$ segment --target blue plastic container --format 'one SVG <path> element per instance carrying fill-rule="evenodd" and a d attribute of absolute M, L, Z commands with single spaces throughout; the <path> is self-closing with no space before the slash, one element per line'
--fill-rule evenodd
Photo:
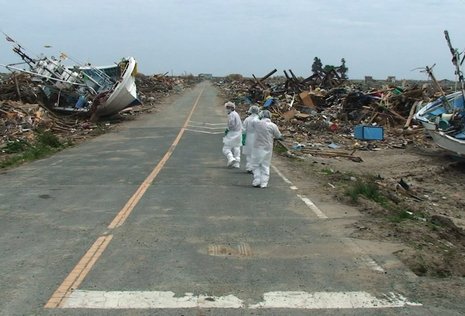
<path fill-rule="evenodd" d="M 383 127 L 378 126 L 358 125 L 354 127 L 354 136 L 356 139 L 365 140 L 383 140 L 384 138 L 384 131 Z"/>

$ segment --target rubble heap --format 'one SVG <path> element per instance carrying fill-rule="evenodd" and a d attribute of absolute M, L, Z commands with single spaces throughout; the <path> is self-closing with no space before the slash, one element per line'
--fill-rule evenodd
<path fill-rule="evenodd" d="M 152 105 L 162 98 L 170 95 L 174 93 L 179 93 L 185 89 L 191 87 L 200 81 L 192 75 L 184 77 L 174 77 L 168 76 L 166 74 L 157 74 L 150 76 L 139 74 L 136 77 L 136 83 L 140 100 L 146 105 Z"/>
<path fill-rule="evenodd" d="M 136 80 L 139 96 L 143 104 L 139 106 L 128 108 L 122 111 L 117 116 L 103 118 L 98 122 L 91 122 L 88 117 L 58 113 L 53 112 L 41 105 L 38 99 L 38 83 L 32 80 L 28 74 L 20 73 L 13 73 L 8 75 L 3 73 L 0 79 L 0 160 L 9 154 L 4 150 L 9 143 L 21 141 L 33 142 L 38 132 L 51 132 L 60 139 L 68 141 L 77 142 L 89 136 L 103 131 L 119 121 L 130 118 L 140 113 L 151 111 L 161 99 L 171 94 L 177 93 L 197 83 L 197 79 L 192 76 L 182 77 L 170 77 L 163 75 L 146 76 L 138 73 Z"/>
<path fill-rule="evenodd" d="M 390 148 L 403 148 L 409 141 L 424 146 L 432 146 L 426 139 L 422 128 L 413 122 L 413 116 L 419 108 L 439 96 L 429 83 L 404 82 L 400 85 L 385 84 L 374 87 L 363 87 L 363 83 L 341 79 L 335 75 L 324 80 L 317 76 L 315 80 L 299 79 L 292 73 L 283 77 L 270 77 L 276 69 L 259 79 L 254 75 L 250 78 L 227 78 L 217 81 L 217 85 L 222 89 L 225 99 L 234 101 L 243 115 L 250 105 L 256 104 L 271 111 L 285 138 L 283 145 L 294 154 L 326 155 L 330 148 L 332 156 L 345 156 L 352 158 L 355 151 L 365 149 L 375 150 L 383 147 Z M 354 127 L 358 125 L 383 127 L 384 140 L 375 142 L 354 139 Z M 323 154 L 322 149 L 327 150 Z"/>
<path fill-rule="evenodd" d="M 30 75 L 25 73 L 13 73 L 10 75 L 3 75 L 0 79 L 0 101 L 7 100 L 16 101 L 20 101 L 26 103 L 35 103 L 37 99 L 37 84 L 32 81 Z"/>

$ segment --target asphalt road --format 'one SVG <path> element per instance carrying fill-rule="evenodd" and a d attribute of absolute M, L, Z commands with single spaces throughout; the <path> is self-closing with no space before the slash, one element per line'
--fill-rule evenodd
<path fill-rule="evenodd" d="M 342 211 L 335 202 L 302 195 L 293 182 L 277 169 L 273 169 L 269 188 L 259 189 L 251 187 L 251 177 L 242 170 L 226 168 L 226 161 L 221 152 L 226 116 L 216 89 L 207 81 L 175 98 L 160 111 L 127 123 L 116 130 L 51 157 L 0 173 L 0 315 L 328 315 L 421 315 L 443 313 L 460 316 L 460 311 L 453 307 L 431 306 L 415 293 L 418 280 L 389 253 L 348 238 L 343 227 L 354 211 Z"/>

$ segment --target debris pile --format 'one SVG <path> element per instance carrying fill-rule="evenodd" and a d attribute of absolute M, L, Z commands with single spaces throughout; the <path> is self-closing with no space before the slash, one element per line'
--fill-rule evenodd
<path fill-rule="evenodd" d="M 22 141 L 33 142 L 38 132 L 49 131 L 64 141 L 78 142 L 91 135 L 98 134 L 109 128 L 116 122 L 133 117 L 138 114 L 152 111 L 161 99 L 171 94 L 177 93 L 197 83 L 198 79 L 192 76 L 182 77 L 171 77 L 163 75 L 146 76 L 142 74 L 136 75 L 139 96 L 144 104 L 125 109 L 115 116 L 103 118 L 98 122 L 91 122 L 88 117 L 76 115 L 63 114 L 54 112 L 39 104 L 38 95 L 38 82 L 31 79 L 30 75 L 23 73 L 13 73 L 8 75 L 4 74 L 0 77 L 0 160 L 8 154 L 4 149 L 13 142 Z"/>
<path fill-rule="evenodd" d="M 3 75 L 5 76 L 0 77 L 0 101 L 4 100 L 21 101 L 27 103 L 35 103 L 37 99 L 37 85 L 31 79 L 31 75 L 24 73 L 13 73 L 9 76 Z"/>
<path fill-rule="evenodd" d="M 374 88 L 363 88 L 360 82 L 344 80 L 334 71 L 324 75 L 317 75 L 304 79 L 299 79 L 290 71 L 290 77 L 286 71 L 284 77 L 270 77 L 277 71 L 275 69 L 260 79 L 256 77 L 231 80 L 227 78 L 217 81 L 217 85 L 221 88 L 226 99 L 234 101 L 238 106 L 239 111 L 246 111 L 250 105 L 256 104 L 273 112 L 274 117 L 285 137 L 283 144 L 292 154 L 303 155 L 302 154 L 338 157 L 347 157 L 354 161 L 361 161 L 353 156 L 356 150 L 378 150 L 382 148 L 404 148 L 408 142 L 428 146 L 432 145 L 425 138 L 422 127 L 413 124 L 413 116 L 420 107 L 438 96 L 429 84 L 414 82 L 404 82 L 400 85 L 384 84 Z M 383 141 L 375 142 L 354 138 L 354 128 L 358 125 L 381 127 L 385 131 Z"/>
<path fill-rule="evenodd" d="M 157 74 L 150 76 L 139 74 L 136 77 L 136 82 L 140 100 L 147 106 L 152 106 L 159 100 L 174 93 L 180 93 L 186 88 L 191 87 L 200 81 L 193 76 L 177 77 L 168 76 L 166 74 Z"/>
<path fill-rule="evenodd" d="M 16 101 L 7 100 L 0 103 L 0 149 L 5 148 L 9 142 L 22 141 L 33 142 L 37 131 L 49 131 L 62 138 L 66 135 L 76 134 L 75 137 L 82 136 L 88 133 L 92 126 L 90 123 L 71 119 L 71 117 L 61 117 L 55 115 L 37 104 L 29 104 Z"/>

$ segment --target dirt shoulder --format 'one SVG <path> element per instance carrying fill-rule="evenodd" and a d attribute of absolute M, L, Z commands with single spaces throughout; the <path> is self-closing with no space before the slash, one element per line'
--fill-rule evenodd
<path fill-rule="evenodd" d="M 404 149 L 384 149 L 377 151 L 357 151 L 356 156 L 361 158 L 362 162 L 356 162 L 344 157 L 328 158 L 296 151 L 285 152 L 281 154 L 287 161 L 287 171 L 296 178 L 310 177 L 317 185 L 318 194 L 328 195 L 342 203 L 356 207 L 363 215 L 353 226 L 351 237 L 370 240 L 400 242 L 406 246 L 395 254 L 417 275 L 438 278 L 463 278 L 465 274 L 465 217 L 465 198 L 462 192 L 465 187 L 463 180 L 465 173 L 465 162 L 454 159 L 438 148 L 419 148 L 409 145 Z"/>

